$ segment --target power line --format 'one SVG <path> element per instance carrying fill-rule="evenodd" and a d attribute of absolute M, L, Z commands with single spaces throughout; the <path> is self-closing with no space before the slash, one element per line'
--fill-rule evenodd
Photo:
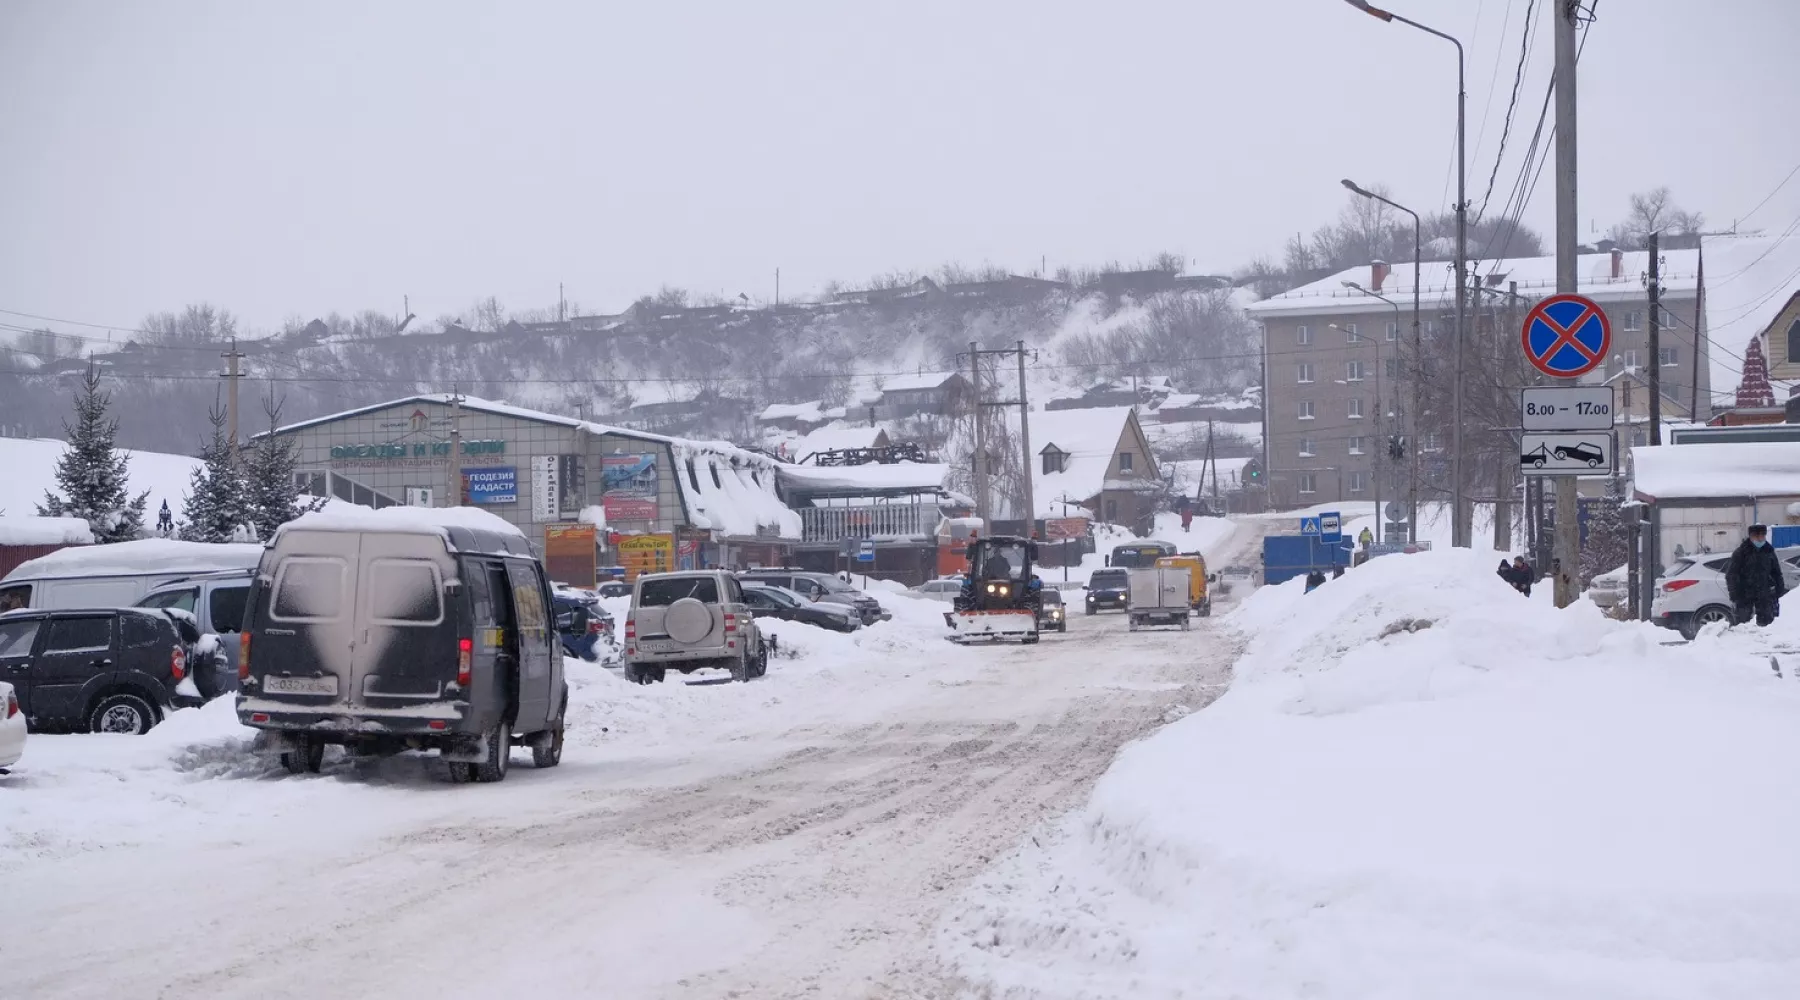
<path fill-rule="evenodd" d="M 1476 217 L 1477 223 L 1484 217 L 1502 163 L 1530 52 L 1535 33 L 1535 22 L 1533 15 L 1536 0 L 1528 0 L 1519 55 L 1509 101 L 1503 121 L 1503 127 L 1493 166 L 1483 199 L 1482 206 Z M 1496 59 L 1496 73 L 1499 66 Z"/>
<path fill-rule="evenodd" d="M 1736 221 L 1740 224 L 1746 221 L 1769 202 L 1782 188 L 1800 172 L 1800 164 L 1797 164 L 1783 179 L 1780 183 L 1754 207 Z"/>

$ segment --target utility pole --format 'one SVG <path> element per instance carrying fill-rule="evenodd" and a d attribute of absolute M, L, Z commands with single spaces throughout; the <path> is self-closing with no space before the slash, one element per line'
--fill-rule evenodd
<path fill-rule="evenodd" d="M 558 323 L 566 322 L 566 301 L 564 284 L 559 281 L 559 314 Z"/>
<path fill-rule="evenodd" d="M 1209 469 L 1212 477 L 1212 488 L 1213 512 L 1218 513 L 1219 492 L 1215 448 L 1215 432 L 1214 421 L 1208 419 L 1208 438 L 1206 456 L 1202 469 L 1202 477 L 1200 488 L 1203 495 L 1206 485 L 1206 477 Z"/>
<path fill-rule="evenodd" d="M 1704 325 L 1704 298 L 1705 294 L 1704 273 L 1704 254 L 1703 247 L 1697 250 L 1698 264 L 1691 355 L 1690 400 L 1689 421 L 1695 423 L 1706 423 L 1700 419 L 1698 412 L 1700 358 Z"/>
<path fill-rule="evenodd" d="M 1549 5 L 1553 24 L 1555 59 L 1554 97 L 1556 105 L 1555 131 L 1556 185 L 1555 226 L 1557 293 L 1569 294 L 1578 293 L 1577 135 L 1576 38 L 1577 15 L 1580 9 L 1577 0 L 1555 0 Z M 1553 568 L 1556 607 L 1568 607 L 1578 599 L 1579 528 L 1577 482 L 1574 477 L 1556 477 Z"/>
<path fill-rule="evenodd" d="M 1035 517 L 1032 465 L 1033 459 L 1029 428 L 1029 409 L 1026 382 L 1026 350 L 1024 340 L 1018 340 L 1019 404 L 1021 413 L 1022 477 L 1024 504 L 1025 536 L 1032 537 L 1035 533 L 1033 529 Z"/>
<path fill-rule="evenodd" d="M 1466 89 L 1464 77 L 1464 53 L 1461 43 L 1457 42 L 1458 61 L 1457 174 L 1458 203 L 1455 207 L 1456 227 L 1455 277 L 1457 285 L 1455 304 L 1456 318 L 1455 368 L 1453 390 L 1452 488 L 1453 492 L 1453 547 L 1472 546 L 1472 512 L 1464 479 L 1464 413 L 1465 345 L 1469 335 L 1467 328 L 1468 268 L 1467 257 L 1466 124 Z"/>
<path fill-rule="evenodd" d="M 238 351 L 234 336 L 231 342 L 231 350 L 221 355 L 227 361 L 227 370 L 224 376 L 227 380 L 228 431 L 230 442 L 230 458 L 232 466 L 237 467 L 239 462 L 239 382 L 243 376 L 240 367 L 240 361 L 246 356 Z"/>
<path fill-rule="evenodd" d="M 976 516 L 982 519 L 984 531 L 988 514 L 986 469 L 985 465 L 984 417 L 982 400 L 980 355 L 979 344 L 971 341 L 970 348 L 972 387 L 972 406 L 974 447 L 972 457 L 972 476 L 975 493 Z"/>
<path fill-rule="evenodd" d="M 451 411 L 451 424 L 449 468 L 449 494 L 447 506 L 454 507 L 462 505 L 462 472 L 461 449 L 462 444 L 460 425 L 462 395 L 454 385 L 448 401 Z"/>
<path fill-rule="evenodd" d="M 1646 362 L 1649 367 L 1648 380 L 1648 439 L 1650 446 L 1661 444 L 1660 313 L 1660 282 L 1659 233 L 1653 231 L 1648 234 L 1649 265 L 1648 270 L 1648 317 Z"/>

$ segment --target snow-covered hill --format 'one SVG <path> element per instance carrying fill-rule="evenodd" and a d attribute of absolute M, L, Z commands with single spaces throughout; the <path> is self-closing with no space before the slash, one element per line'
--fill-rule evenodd
<path fill-rule="evenodd" d="M 0 512 L 8 516 L 34 516 L 47 490 L 54 488 L 56 464 L 67 446 L 62 440 L 0 438 Z M 180 455 L 146 451 L 127 451 L 131 497 L 148 490 L 147 520 L 152 524 L 160 504 L 166 501 L 178 517 L 181 510 L 191 471 L 201 464 L 199 459 Z"/>

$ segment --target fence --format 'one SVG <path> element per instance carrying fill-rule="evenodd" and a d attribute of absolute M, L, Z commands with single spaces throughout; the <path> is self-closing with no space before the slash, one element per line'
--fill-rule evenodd
<path fill-rule="evenodd" d="M 802 508 L 803 542 L 834 542 L 849 538 L 928 538 L 934 535 L 941 516 L 936 504 L 883 504 L 878 505 Z"/>

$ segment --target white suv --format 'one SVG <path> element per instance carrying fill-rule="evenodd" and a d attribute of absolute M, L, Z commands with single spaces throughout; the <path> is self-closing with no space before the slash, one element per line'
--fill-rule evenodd
<path fill-rule="evenodd" d="M 1691 641 L 1704 626 L 1715 622 L 1732 620 L 1732 608 L 1724 575 L 1731 558 L 1730 553 L 1717 554 L 1698 554 L 1676 560 L 1657 581 L 1651 615 L 1652 621 L 1661 626 L 1677 630 Z M 1800 585 L 1800 546 L 1777 549 L 1787 591 Z"/>
<path fill-rule="evenodd" d="M 624 632 L 624 672 L 627 680 L 641 684 L 663 681 L 667 668 L 686 673 L 705 668 L 729 669 L 733 680 L 743 682 L 763 675 L 767 670 L 768 650 L 736 577 L 725 571 L 699 571 L 642 575 L 637 579 Z"/>

